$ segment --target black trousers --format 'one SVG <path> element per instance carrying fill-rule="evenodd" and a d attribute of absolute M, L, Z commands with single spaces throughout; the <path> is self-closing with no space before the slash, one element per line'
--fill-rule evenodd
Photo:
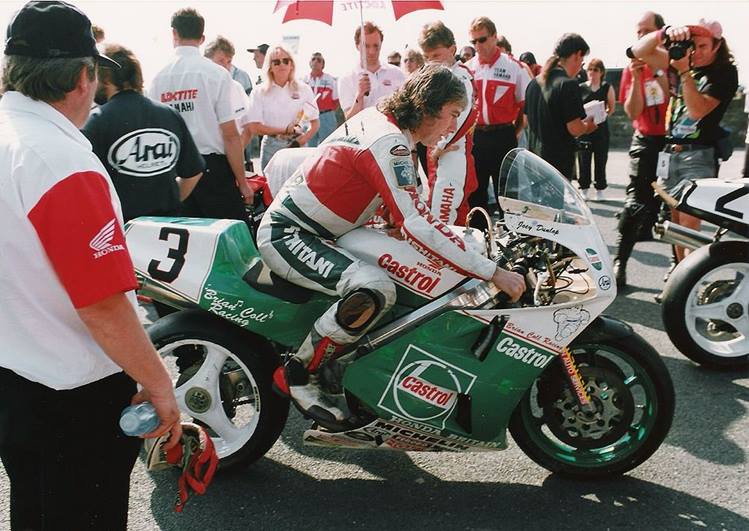
<path fill-rule="evenodd" d="M 118 425 L 120 413 L 129 404 L 137 386 L 126 374 L 120 373 L 72 390 L 57 391 L 26 379 L 7 369 L 0 368 L 0 458 L 10 479 L 11 530 L 126 530 L 130 475 L 141 446 L 141 439 L 124 436 Z"/>
<path fill-rule="evenodd" d="M 593 134 L 585 136 L 580 139 L 591 143 L 591 150 L 586 150 L 578 151 L 579 172 L 578 179 L 578 184 L 581 189 L 588 189 L 591 184 L 591 165 L 594 164 L 594 177 L 596 190 L 603 190 L 607 188 L 606 167 L 608 157 L 610 138 L 608 127 L 604 125 Z"/>
<path fill-rule="evenodd" d="M 247 220 L 248 216 L 245 210 L 244 204 L 226 155 L 215 154 L 203 155 L 206 163 L 206 168 L 203 175 L 193 191 L 183 204 L 185 216 L 206 218 Z"/>
<path fill-rule="evenodd" d="M 619 233 L 616 257 L 622 265 L 627 263 L 636 242 L 645 241 L 652 239 L 652 227 L 657 220 L 661 202 L 652 188 L 652 183 L 657 179 L 656 174 L 658 155 L 663 149 L 665 145 L 665 136 L 647 136 L 636 132 L 633 136 L 630 151 L 629 184 L 627 185 L 624 206 L 619 215 L 618 229 Z"/>
<path fill-rule="evenodd" d="M 487 131 L 483 131 L 477 128 L 474 131 L 472 153 L 474 157 L 478 187 L 469 198 L 469 204 L 471 208 L 476 207 L 488 208 L 488 200 L 487 189 L 490 178 L 492 180 L 494 196 L 504 187 L 504 183 L 500 183 L 500 170 L 502 161 L 508 152 L 517 147 L 517 140 L 514 127 L 512 124 Z M 485 222 L 483 216 L 474 216 L 471 221 L 471 225 L 477 228 L 484 228 Z"/>

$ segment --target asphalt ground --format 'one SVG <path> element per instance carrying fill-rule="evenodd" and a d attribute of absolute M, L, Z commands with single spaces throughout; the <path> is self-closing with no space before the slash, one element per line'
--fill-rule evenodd
<path fill-rule="evenodd" d="M 168 472 L 150 476 L 139 461 L 132 476 L 129 530 L 218 531 L 272 529 L 463 529 L 467 530 L 510 529 L 643 529 L 666 530 L 711 529 L 749 530 L 749 477 L 746 460 L 749 449 L 749 375 L 748 371 L 718 372 L 700 368 L 676 351 L 663 330 L 659 305 L 652 298 L 662 287 L 662 276 L 668 266 L 667 246 L 657 243 L 640 243 L 636 247 L 628 268 L 630 285 L 605 312 L 628 322 L 661 353 L 675 384 L 677 403 L 673 426 L 663 445 L 647 462 L 619 479 L 579 482 L 559 479 L 536 465 L 513 444 L 503 452 L 475 454 L 430 454 L 322 449 L 302 446 L 300 437 L 308 424 L 293 410 L 282 437 L 264 458 L 242 472 L 217 477 L 206 495 L 192 498 L 181 515 L 172 511 L 177 490 L 176 475 Z M 621 208 L 627 177 L 627 153 L 611 152 L 608 167 L 609 183 L 606 201 L 589 203 L 611 252 L 615 252 L 616 212 Z M 9 530 L 9 483 L 0 465 L 0 530 Z M 721 175 L 739 175 L 744 153 L 739 150 L 721 170 Z"/>

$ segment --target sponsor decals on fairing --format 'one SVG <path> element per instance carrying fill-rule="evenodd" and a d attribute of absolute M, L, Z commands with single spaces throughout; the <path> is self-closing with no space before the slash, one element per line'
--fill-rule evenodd
<path fill-rule="evenodd" d="M 406 264 L 400 264 L 391 254 L 387 253 L 380 256 L 377 262 L 379 266 L 387 271 L 394 277 L 400 280 L 405 284 L 411 287 L 419 293 L 430 294 L 440 281 L 441 276 L 431 276 L 414 266 L 410 266 Z"/>
<path fill-rule="evenodd" d="M 446 420 L 453 410 L 457 402 L 457 398 L 460 393 L 468 394 L 476 379 L 475 375 L 443 360 L 413 345 L 409 345 L 395 370 L 378 403 L 379 407 L 398 417 L 424 423 L 428 423 L 440 429 L 444 428 Z"/>

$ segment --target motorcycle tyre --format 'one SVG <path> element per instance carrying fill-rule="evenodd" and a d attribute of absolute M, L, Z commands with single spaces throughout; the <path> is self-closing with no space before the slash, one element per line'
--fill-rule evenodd
<path fill-rule="evenodd" d="M 190 339 L 209 341 L 222 346 L 242 361 L 251 373 L 257 385 L 262 407 L 258 424 L 249 440 L 237 451 L 220 459 L 217 471 L 222 473 L 235 472 L 248 466 L 263 456 L 275 443 L 285 426 L 289 410 L 289 400 L 272 390 L 272 377 L 274 370 L 280 365 L 280 358 L 268 341 L 261 337 L 244 330 L 226 321 L 200 310 L 186 310 L 168 315 L 156 321 L 148 330 L 149 336 L 157 351 L 172 342 Z"/>
<path fill-rule="evenodd" d="M 662 318 L 666 332 L 676 348 L 689 359 L 708 368 L 728 370 L 745 368 L 749 366 L 749 354 L 733 357 L 719 356 L 703 349 L 692 339 L 687 327 L 684 312 L 690 292 L 695 284 L 713 269 L 731 263 L 746 262 L 749 255 L 749 242 L 735 241 L 723 241 L 704 246 L 690 253 L 674 270 L 665 286 L 662 298 Z"/>
<path fill-rule="evenodd" d="M 579 480 L 596 480 L 621 475 L 637 467 L 649 458 L 659 448 L 669 431 L 673 418 L 675 406 L 675 394 L 671 378 L 665 365 L 654 348 L 636 333 L 627 336 L 613 337 L 589 343 L 601 346 L 609 346 L 625 353 L 638 363 L 651 378 L 657 398 L 658 412 L 647 440 L 634 452 L 617 461 L 594 467 L 577 465 L 565 460 L 559 459 L 539 445 L 532 437 L 524 421 L 523 408 L 528 406 L 531 400 L 531 388 L 527 391 L 514 411 L 510 420 L 509 429 L 514 440 L 525 454 L 540 466 L 561 477 Z M 587 339 L 579 339 L 570 346 L 571 352 L 589 345 Z M 558 377 L 566 379 L 560 363 Z"/>

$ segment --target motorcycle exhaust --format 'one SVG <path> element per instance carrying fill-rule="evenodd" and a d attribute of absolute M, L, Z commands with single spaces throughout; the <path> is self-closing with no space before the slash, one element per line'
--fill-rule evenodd
<path fill-rule="evenodd" d="M 665 221 L 662 223 L 656 223 L 653 228 L 653 234 L 656 240 L 670 244 L 688 248 L 693 250 L 713 242 L 712 238 L 703 234 L 700 232 L 669 221 Z"/>

